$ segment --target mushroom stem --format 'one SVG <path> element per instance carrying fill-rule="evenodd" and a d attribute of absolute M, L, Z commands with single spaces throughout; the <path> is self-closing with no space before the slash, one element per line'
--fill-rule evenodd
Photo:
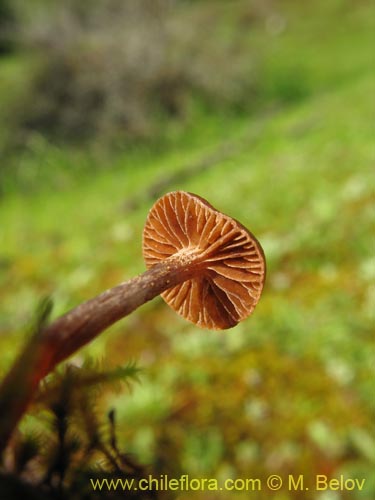
<path fill-rule="evenodd" d="M 42 378 L 52 371 L 54 367 L 96 337 L 108 327 L 129 314 L 140 306 L 166 290 L 191 278 L 193 274 L 193 267 L 187 268 L 185 263 L 179 259 L 169 258 L 136 277 L 120 284 L 81 304 L 49 324 L 36 336 L 29 341 L 3 380 L 0 386 L 0 453 L 4 450 L 15 427 L 32 400 Z"/>
<path fill-rule="evenodd" d="M 185 265 L 178 260 L 168 259 L 146 271 L 141 275 L 122 283 L 81 304 L 52 323 L 42 333 L 43 342 L 51 353 L 47 358 L 51 360 L 44 369 L 45 373 L 40 374 L 43 376 L 50 371 L 56 365 L 68 357 L 80 348 L 92 340 L 105 329 L 166 290 L 190 278 L 192 274 L 192 269 L 186 270 Z"/>

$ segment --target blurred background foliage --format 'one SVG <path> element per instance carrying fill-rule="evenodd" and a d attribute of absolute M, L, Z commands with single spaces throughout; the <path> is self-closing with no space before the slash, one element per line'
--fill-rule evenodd
<path fill-rule="evenodd" d="M 375 496 L 374 367 L 375 256 L 374 251 L 374 150 L 373 127 L 375 85 L 373 73 L 375 14 L 372 1 L 318 0 L 314 2 L 243 0 L 82 0 L 0 0 L 0 374 L 7 370 L 23 342 L 33 311 L 42 296 L 53 295 L 56 316 L 100 291 L 142 271 L 141 236 L 146 213 L 159 195 L 174 189 L 189 190 L 207 198 L 214 206 L 241 220 L 259 238 L 267 255 L 268 279 L 262 299 L 252 317 L 229 332 L 206 332 L 182 321 L 159 298 L 116 325 L 71 360 L 77 366 L 92 358 L 111 369 L 135 359 L 142 370 L 139 384 L 115 394 L 102 390 L 94 402 L 100 413 L 115 407 L 120 447 L 133 454 L 156 475 L 229 478 L 266 477 L 269 473 L 367 477 L 366 492 L 277 492 L 275 500 L 294 498 L 329 500 L 352 498 L 368 500 Z M 24 433 L 46 431 L 38 406 L 21 423 Z M 230 493 L 216 495 L 197 492 L 194 499 L 234 498 Z M 266 491 L 256 492 L 256 499 L 268 498 Z M 192 498 L 192 492 L 178 495 L 179 499 Z M 236 498 L 250 498 L 243 491 Z"/>

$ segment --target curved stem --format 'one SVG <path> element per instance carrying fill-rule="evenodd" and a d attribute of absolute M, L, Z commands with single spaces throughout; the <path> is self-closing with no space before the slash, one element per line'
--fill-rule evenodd
<path fill-rule="evenodd" d="M 168 289 L 192 277 L 192 271 L 180 260 L 171 258 L 154 266 L 142 274 L 128 281 L 122 283 L 81 304 L 45 327 L 40 333 L 29 341 L 3 380 L 0 386 L 0 453 L 4 450 L 14 429 L 33 398 L 41 379 L 53 370 L 56 365 L 67 358 L 83 346 L 92 340 L 111 325 L 129 314 L 143 304 Z"/>

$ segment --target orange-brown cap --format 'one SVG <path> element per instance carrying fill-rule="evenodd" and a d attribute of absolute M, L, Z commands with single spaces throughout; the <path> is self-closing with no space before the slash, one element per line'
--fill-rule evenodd
<path fill-rule="evenodd" d="M 234 326 L 252 313 L 261 296 L 265 278 L 265 257 L 260 244 L 252 234 L 236 220 L 218 211 L 202 198 L 196 195 L 181 191 L 167 193 L 157 201 L 149 212 L 143 234 L 143 253 L 147 269 L 163 261 L 180 260 L 185 270 L 191 267 L 191 274 L 188 280 L 163 292 L 162 297 L 181 316 L 203 328 L 216 329 L 226 329 Z"/>

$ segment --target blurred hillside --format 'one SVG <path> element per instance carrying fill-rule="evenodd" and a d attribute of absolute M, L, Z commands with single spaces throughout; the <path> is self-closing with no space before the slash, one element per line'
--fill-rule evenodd
<path fill-rule="evenodd" d="M 339 21 L 352 9 L 350 2 L 329 1 L 322 11 L 320 5 L 299 7 L 297 2 L 287 0 L 283 3 L 242 0 L 231 1 L 141 0 L 135 2 L 128 0 L 89 1 L 1 0 L 0 42 L 2 46 L 0 82 L 0 149 L 3 153 L 1 190 L 6 191 L 10 182 L 29 190 L 49 181 L 58 189 L 60 177 L 84 171 L 88 173 L 114 164 L 120 153 L 143 149 L 154 155 L 210 133 L 211 128 L 230 123 L 299 101 L 338 81 L 344 81 L 365 68 L 369 57 L 368 51 L 358 51 Z M 356 32 L 366 11 L 366 3 L 361 3 L 353 12 L 353 21 L 347 20 L 360 43 L 371 44 L 370 31 Z M 344 56 L 336 66 L 324 46 L 328 44 Z M 300 37 L 299 46 L 293 45 L 292 36 Z M 51 154 L 53 160 L 39 160 Z"/>
<path fill-rule="evenodd" d="M 266 479 L 269 474 L 304 474 L 309 491 L 279 491 L 272 494 L 274 499 L 335 500 L 348 499 L 369 500 L 375 496 L 374 375 L 375 266 L 373 234 L 375 185 L 373 123 L 375 85 L 373 73 L 374 9 L 370 1 L 329 0 L 306 3 L 291 1 L 198 1 L 166 0 L 61 2 L 2 0 L 0 75 L 0 187 L 0 373 L 4 373 L 18 351 L 39 299 L 51 294 L 55 302 L 54 316 L 109 287 L 142 271 L 141 236 L 146 214 L 158 196 L 173 189 L 189 190 L 206 198 L 217 208 L 237 218 L 253 232 L 264 246 L 269 272 L 264 294 L 253 316 L 228 332 L 207 332 L 186 324 L 158 298 L 109 330 L 72 360 L 77 364 L 90 357 L 111 368 L 133 359 L 144 369 L 132 391 L 102 393 L 96 404 L 103 413 L 116 407 L 120 445 L 150 467 L 154 475 Z M 367 479 L 364 491 L 315 492 L 312 481 L 315 474 Z M 267 489 L 257 492 L 177 493 L 170 499 L 269 498 Z M 44 418 L 36 410 L 22 421 L 22 431 L 46 431 Z"/>
<path fill-rule="evenodd" d="M 78 2 L 70 0 L 48 2 L 41 0 L 27 3 L 18 0 L 3 3 L 9 21 L 3 21 L 4 43 L 9 46 L 10 55 L 4 54 L 2 63 L 4 104 L 2 108 L 3 119 L 7 126 L 2 135 L 3 146 L 17 162 L 19 149 L 27 154 L 44 141 L 62 148 L 75 146 L 101 149 L 129 147 L 140 143 L 158 147 L 189 131 L 197 119 L 209 111 L 240 114 L 255 108 L 260 97 L 259 76 L 262 52 L 253 35 L 259 26 L 282 30 L 284 21 L 273 7 L 249 2 L 188 2 L 181 0 L 118 0 Z M 24 170 L 14 166 L 22 179 Z M 272 28 L 272 22 L 281 25 Z"/>

